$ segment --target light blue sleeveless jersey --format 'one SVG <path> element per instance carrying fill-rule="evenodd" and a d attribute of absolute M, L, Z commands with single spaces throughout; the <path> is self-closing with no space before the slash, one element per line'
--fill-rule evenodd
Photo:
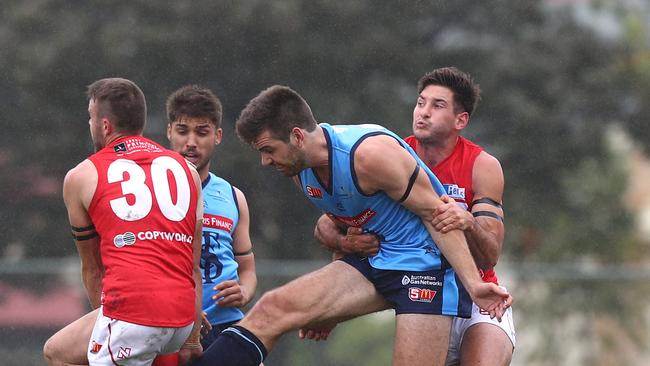
<path fill-rule="evenodd" d="M 200 266 L 202 271 L 203 287 L 203 302 L 202 307 L 212 325 L 235 321 L 244 317 L 242 311 L 235 307 L 219 307 L 211 297 L 217 293 L 212 287 L 225 280 L 239 280 L 237 271 L 238 265 L 234 258 L 233 245 L 233 235 L 239 219 L 239 211 L 238 204 L 234 189 L 228 182 L 210 172 L 207 180 L 203 182 L 203 195 L 204 205 L 202 250 Z"/>
<path fill-rule="evenodd" d="M 331 125 L 322 123 L 329 150 L 330 183 L 321 182 L 311 168 L 301 171 L 299 175 L 303 191 L 312 202 L 323 211 L 334 216 L 339 220 L 350 226 L 361 227 L 366 231 L 379 235 L 381 240 L 379 254 L 368 258 L 373 268 L 391 270 L 419 271 L 450 268 L 419 217 L 381 191 L 371 195 L 366 195 L 360 192 L 354 169 L 354 153 L 357 147 L 365 138 L 381 134 L 393 137 L 415 158 L 420 166 L 429 176 L 433 186 L 438 195 L 446 194 L 444 188 L 435 176 L 418 157 L 416 153 L 397 135 L 381 126 L 372 124 L 358 125 Z M 384 156 L 386 164 L 391 164 L 391 156 Z"/>

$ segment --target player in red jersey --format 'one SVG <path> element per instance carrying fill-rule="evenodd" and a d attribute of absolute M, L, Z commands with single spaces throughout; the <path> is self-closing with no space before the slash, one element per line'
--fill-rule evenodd
<path fill-rule="evenodd" d="M 436 229 L 445 232 L 455 229 L 463 230 L 470 249 L 485 282 L 499 283 L 493 268 L 500 256 L 504 234 L 502 201 L 504 178 L 499 161 L 477 145 L 461 136 L 461 132 L 467 125 L 479 99 L 480 91 L 469 75 L 454 67 L 437 69 L 424 75 L 418 82 L 418 100 L 413 112 L 413 135 L 405 139 L 443 184 L 449 197 L 455 199 L 437 208 L 433 222 Z M 515 336 L 511 309 L 507 310 L 500 323 L 485 315 L 474 305 L 471 319 L 455 318 L 452 324 L 447 365 L 509 365 L 514 348 Z M 360 253 L 373 256 L 377 251 L 379 243 L 377 238 L 372 235 L 363 235 L 355 228 L 350 228 L 347 233 L 341 233 L 329 218 L 322 216 L 315 231 L 316 236 L 325 246 L 343 253 Z M 328 329 L 303 329 L 300 334 L 302 338 L 327 339 Z"/>
<path fill-rule="evenodd" d="M 200 351 L 199 337 L 201 298 L 201 277 L 199 269 L 202 207 L 200 178 L 195 169 L 178 154 L 165 149 L 141 136 L 146 118 L 146 104 L 141 90 L 131 81 L 115 78 L 99 80 L 88 87 L 91 136 L 97 152 L 69 172 L 64 180 L 64 197 L 73 234 L 81 259 L 83 281 L 93 307 L 100 307 L 88 347 L 88 364 L 150 365 L 156 355 L 176 352 L 182 347 Z"/>

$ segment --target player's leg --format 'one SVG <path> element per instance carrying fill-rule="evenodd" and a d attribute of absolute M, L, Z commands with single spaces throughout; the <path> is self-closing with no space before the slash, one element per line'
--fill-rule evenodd
<path fill-rule="evenodd" d="M 386 299 L 395 305 L 396 321 L 395 349 L 393 355 L 393 365 L 428 365 L 443 366 L 446 358 L 450 332 L 453 316 L 463 316 L 469 318 L 471 314 L 471 298 L 457 280 L 454 272 L 450 269 L 440 269 L 425 271 L 373 271 L 374 282 L 379 292 L 383 294 Z"/>
<path fill-rule="evenodd" d="M 424 314 L 398 314 L 396 318 L 396 324 L 395 343 L 392 366 L 420 365 L 443 366 L 445 363 L 449 338 L 449 332 L 452 318 L 448 316 Z"/>
<path fill-rule="evenodd" d="M 384 299 L 379 295 L 373 285 L 357 269 L 342 261 L 335 261 L 316 271 L 305 275 L 281 287 L 267 293 L 259 300 L 247 315 L 239 324 L 257 335 L 267 348 L 271 349 L 281 335 L 309 324 L 338 322 L 369 313 L 386 307 Z"/>
<path fill-rule="evenodd" d="M 472 319 L 468 323 L 468 327 L 464 331 L 461 342 L 460 353 L 460 366 L 482 365 L 495 366 L 506 366 L 510 364 L 514 348 L 515 338 L 511 307 L 506 311 L 500 323 L 480 313 L 477 307 L 472 315 Z"/>
<path fill-rule="evenodd" d="M 87 357 L 91 365 L 113 365 L 117 364 L 127 366 L 150 366 L 157 354 L 170 354 L 178 351 L 191 332 L 192 324 L 179 328 L 145 326 L 111 318 L 103 315 L 100 308 L 91 336 L 91 343 L 97 347 L 89 347 Z"/>
<path fill-rule="evenodd" d="M 91 334 L 98 314 L 98 309 L 87 314 L 68 325 L 56 333 L 46 341 L 43 351 L 45 359 L 48 365 L 52 366 L 69 365 L 88 365 L 87 353 Z"/>
<path fill-rule="evenodd" d="M 200 366 L 214 365 L 216 361 L 229 362 L 223 365 L 247 365 L 256 366 L 265 355 L 266 351 L 271 349 L 281 335 L 309 324 L 338 322 L 353 317 L 373 312 L 386 307 L 386 303 L 373 286 L 359 270 L 344 261 L 335 261 L 316 271 L 303 276 L 283 286 L 265 294 L 236 326 L 226 329 L 216 341 L 204 352 L 204 356 L 195 365 Z"/>

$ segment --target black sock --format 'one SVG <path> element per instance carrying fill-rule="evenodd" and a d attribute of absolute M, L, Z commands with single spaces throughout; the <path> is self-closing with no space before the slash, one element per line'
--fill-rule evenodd
<path fill-rule="evenodd" d="M 207 350 L 204 350 L 203 356 L 193 363 L 194 366 L 257 366 L 261 364 L 267 354 L 266 348 L 258 338 L 249 331 L 240 326 L 231 326 L 223 331 Z"/>

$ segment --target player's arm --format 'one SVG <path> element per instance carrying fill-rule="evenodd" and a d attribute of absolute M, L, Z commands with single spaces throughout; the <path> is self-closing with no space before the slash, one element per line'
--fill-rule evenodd
<path fill-rule="evenodd" d="M 183 346 L 186 349 L 201 349 L 200 342 L 200 331 L 202 320 L 202 276 L 200 268 L 200 263 L 202 244 L 202 231 L 203 209 L 202 187 L 200 178 L 198 173 L 191 163 L 188 163 L 197 192 L 196 224 L 193 241 L 193 277 L 195 285 L 195 321 L 190 335 Z"/>
<path fill-rule="evenodd" d="M 332 251 L 335 259 L 339 258 L 346 254 L 357 254 L 363 256 L 369 256 L 376 255 L 379 250 L 379 240 L 377 236 L 373 234 L 364 234 L 362 228 L 351 227 L 347 227 L 333 219 L 324 213 L 318 220 L 314 232 L 315 238 L 326 248 Z"/>
<path fill-rule="evenodd" d="M 233 280 L 225 281 L 215 286 L 215 290 L 219 291 L 220 300 L 218 302 L 220 306 L 230 306 L 241 307 L 249 303 L 254 297 L 257 284 L 255 261 L 250 234 L 250 217 L 249 210 L 245 196 L 239 189 L 234 188 L 237 200 L 239 211 L 239 220 L 233 234 L 233 252 L 235 259 L 238 264 L 238 270 L 239 282 Z"/>
<path fill-rule="evenodd" d="M 467 237 L 470 249 L 478 265 L 485 270 L 495 266 L 500 256 L 505 233 L 504 222 L 504 212 L 502 206 L 502 199 L 504 187 L 504 178 L 502 169 L 498 160 L 483 151 L 477 158 L 473 170 L 473 178 L 474 200 L 471 212 L 475 223 L 465 232 Z"/>
<path fill-rule="evenodd" d="M 442 253 L 452 266 L 474 301 L 481 307 L 499 316 L 505 309 L 497 310 L 508 296 L 505 292 L 499 293 L 498 289 L 488 288 L 483 284 L 476 266 L 472 258 L 462 231 L 454 230 L 445 233 L 435 230 L 431 223 L 435 208 L 444 203 L 436 193 L 425 171 L 418 166 L 415 159 L 396 141 L 390 136 L 381 135 L 368 138 L 358 146 L 354 159 L 355 170 L 360 188 L 367 194 L 382 191 L 420 217 Z M 386 164 L 386 157 L 390 157 L 390 164 Z"/>
<path fill-rule="evenodd" d="M 96 187 L 97 175 L 94 165 L 90 161 L 86 160 L 66 174 L 63 185 L 63 196 L 73 237 L 80 257 L 82 280 L 92 307 L 97 309 L 101 304 L 102 281 L 104 274 L 104 268 L 101 260 L 100 249 L 100 239 L 88 214 L 87 209 Z"/>
<path fill-rule="evenodd" d="M 503 213 L 501 206 L 504 182 L 502 169 L 497 159 L 483 151 L 476 159 L 473 169 L 472 184 L 474 192 L 474 202 L 471 213 L 452 202 L 446 203 L 436 209 L 434 218 L 432 222 L 437 231 L 447 232 L 454 229 L 459 229 L 464 231 L 471 252 L 479 268 L 489 269 L 494 267 L 500 255 L 504 236 Z"/>

